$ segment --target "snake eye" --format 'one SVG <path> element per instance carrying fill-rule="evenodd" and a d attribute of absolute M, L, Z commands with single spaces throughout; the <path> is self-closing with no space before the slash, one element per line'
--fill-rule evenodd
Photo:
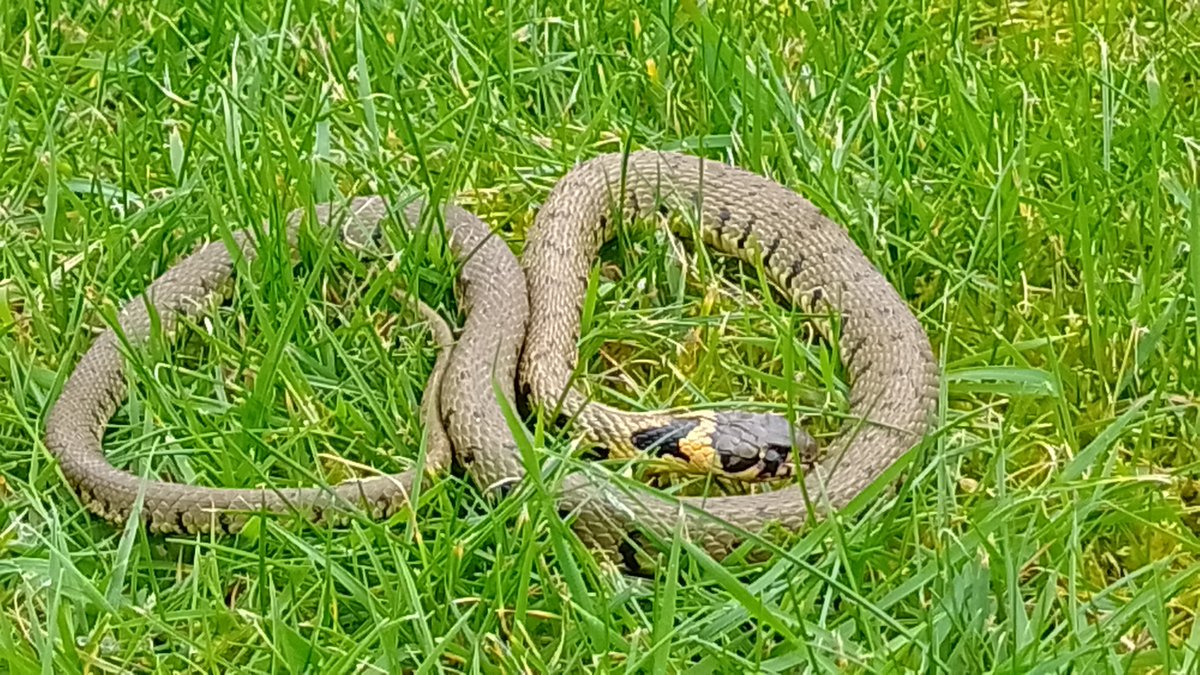
<path fill-rule="evenodd" d="M 739 473 L 757 465 L 759 461 L 759 457 L 753 456 L 733 455 L 728 457 L 724 460 L 723 467 L 724 471 L 728 473 Z"/>
<path fill-rule="evenodd" d="M 777 444 L 768 444 L 763 456 L 764 475 L 769 476 L 775 476 L 783 464 L 787 463 L 791 453 L 791 447 Z"/>

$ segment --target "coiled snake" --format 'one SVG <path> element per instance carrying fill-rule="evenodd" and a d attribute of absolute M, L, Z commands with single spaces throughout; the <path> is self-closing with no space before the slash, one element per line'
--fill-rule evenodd
<path fill-rule="evenodd" d="M 768 179 L 722 163 L 674 153 L 643 151 L 601 156 L 575 167 L 554 187 L 528 233 L 521 262 L 478 218 L 453 205 L 442 211 L 450 246 L 458 262 L 464 325 L 455 347 L 441 351 L 422 402 L 422 420 L 428 432 L 425 466 L 431 475 L 448 467 L 453 453 L 483 488 L 512 485 L 524 476 L 524 467 L 496 394 L 515 402 L 517 382 L 533 407 L 572 418 L 586 440 L 621 455 L 645 453 L 687 468 L 749 480 L 788 478 L 794 471 L 796 456 L 812 450 L 812 439 L 775 415 L 740 413 L 627 413 L 591 401 L 572 384 L 587 277 L 600 247 L 623 221 L 662 214 L 698 226 L 699 237 L 714 249 L 761 265 L 770 280 L 802 309 L 840 314 L 840 349 L 851 379 L 851 424 L 826 450 L 826 462 L 806 472 L 804 483 L 754 495 L 672 499 L 621 490 L 600 471 L 579 471 L 564 478 L 558 504 L 584 543 L 604 557 L 638 571 L 634 545 L 658 537 L 669 539 L 681 523 L 688 538 L 719 559 L 745 539 L 739 531 L 759 532 L 773 523 L 794 531 L 806 523 L 810 504 L 823 509 L 840 509 L 926 434 L 938 397 L 937 369 L 926 333 L 900 297 L 842 230 L 800 195 Z M 405 505 L 415 479 L 413 472 L 348 481 L 329 488 L 208 488 L 140 478 L 110 465 L 102 450 L 103 429 L 125 395 L 124 359 L 116 332 L 103 332 L 80 360 L 46 419 L 46 445 L 88 510 L 117 523 L 128 519 L 141 494 L 140 516 L 152 532 L 238 531 L 253 512 L 296 513 L 321 521 L 358 504 L 374 517 L 385 517 Z M 218 240 L 175 265 L 121 309 L 118 325 L 131 346 L 142 344 L 150 337 L 151 305 L 168 333 L 183 315 L 197 314 L 234 274 L 234 255 Z M 383 240 L 377 228 L 390 211 L 384 198 L 363 196 L 343 206 L 318 206 L 317 218 L 359 243 Z M 448 330 L 435 313 L 421 305 L 441 345 L 449 343 Z M 253 259 L 256 246 L 247 233 L 235 236 L 239 254 Z M 303 216 L 298 210 L 287 219 L 288 239 L 294 246 Z M 414 202 L 397 217 L 413 223 L 423 206 Z"/>

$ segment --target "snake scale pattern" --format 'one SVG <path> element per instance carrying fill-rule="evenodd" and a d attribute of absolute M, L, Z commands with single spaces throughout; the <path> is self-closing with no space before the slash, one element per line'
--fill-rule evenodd
<path fill-rule="evenodd" d="M 576 166 L 555 185 L 528 232 L 521 261 L 481 220 L 452 204 L 440 212 L 457 265 L 461 306 L 466 318 L 456 342 L 433 310 L 417 302 L 442 348 L 422 400 L 422 422 L 426 432 L 426 474 L 438 474 L 456 459 L 483 489 L 505 491 L 524 478 L 524 468 L 497 394 L 514 403 L 518 388 L 531 407 L 569 419 L 585 440 L 623 455 L 645 454 L 741 480 L 786 480 L 796 473 L 797 459 L 813 449 L 812 439 L 779 416 L 738 412 L 698 413 L 628 412 L 593 402 L 575 381 L 583 301 L 590 271 L 601 247 L 625 222 L 661 216 L 718 251 L 762 266 L 769 279 L 801 310 L 840 315 L 840 351 L 851 380 L 851 420 L 800 482 L 750 495 L 670 498 L 648 490 L 627 491 L 596 465 L 564 477 L 558 507 L 587 547 L 634 573 L 644 564 L 637 550 L 678 530 L 715 558 L 722 559 L 750 535 L 773 525 L 797 531 L 814 515 L 846 505 L 927 434 L 938 402 L 938 371 L 927 335 L 902 298 L 839 227 L 799 194 L 769 179 L 720 162 L 668 151 L 605 154 Z M 125 522 L 141 499 L 140 516 L 151 532 L 237 532 L 252 512 L 295 514 L 322 521 L 356 506 L 379 519 L 405 506 L 416 479 L 414 472 L 352 480 L 329 487 L 240 489 L 201 487 L 139 477 L 111 466 L 101 447 L 105 428 L 126 394 L 125 360 L 118 334 L 110 329 L 99 336 L 78 363 L 46 419 L 46 445 L 87 509 L 115 523 Z M 169 335 L 183 316 L 195 316 L 229 284 L 238 254 L 252 260 L 257 249 L 249 233 L 238 233 L 234 252 L 217 240 L 178 263 L 122 308 L 118 328 L 133 347 L 150 338 L 152 309 Z M 314 209 L 315 218 L 357 248 L 383 240 L 378 230 L 389 215 L 414 226 L 424 211 L 419 202 L 400 209 L 373 195 Z M 287 218 L 287 240 L 295 246 L 304 213 L 298 210 Z"/>

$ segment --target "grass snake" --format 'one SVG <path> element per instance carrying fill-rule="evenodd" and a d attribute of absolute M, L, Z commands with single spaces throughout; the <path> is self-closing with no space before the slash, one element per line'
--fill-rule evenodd
<path fill-rule="evenodd" d="M 566 475 L 557 502 L 583 542 L 603 557 L 638 572 L 638 549 L 654 539 L 669 539 L 677 529 L 714 557 L 723 558 L 751 534 L 775 524 L 793 532 L 806 524 L 812 506 L 823 512 L 846 505 L 926 434 L 938 401 L 937 369 L 926 333 L 898 294 L 840 227 L 797 193 L 759 175 L 719 162 L 666 151 L 605 154 L 576 166 L 555 185 L 528 231 L 521 261 L 479 218 L 452 204 L 440 209 L 446 235 L 457 264 L 460 305 L 466 318 L 456 342 L 436 312 L 417 301 L 441 348 L 420 406 L 426 433 L 425 473 L 439 474 L 456 458 L 482 488 L 505 490 L 525 477 L 525 469 L 498 396 L 514 403 L 518 387 L 527 406 L 569 419 L 589 444 L 602 446 L 620 456 L 648 455 L 684 468 L 750 481 L 787 480 L 796 472 L 797 458 L 814 450 L 812 438 L 778 415 L 739 412 L 628 412 L 595 402 L 575 382 L 582 307 L 591 269 L 600 248 L 624 223 L 664 216 L 682 233 L 757 266 L 801 310 L 839 315 L 839 350 L 851 380 L 850 421 L 824 452 L 825 459 L 782 488 L 750 495 L 675 498 L 621 488 L 599 467 Z M 92 512 L 118 524 L 128 519 L 141 498 L 139 516 L 151 532 L 237 532 L 252 512 L 299 513 L 318 522 L 361 506 L 371 517 L 384 518 L 405 506 L 416 480 L 415 470 L 308 488 L 213 488 L 142 478 L 111 465 L 101 447 L 105 427 L 127 393 L 123 340 L 135 348 L 149 341 L 156 318 L 169 336 L 182 317 L 198 315 L 229 284 L 241 256 L 252 261 L 258 248 L 250 231 L 236 232 L 232 251 L 222 240 L 212 242 L 176 264 L 121 308 L 117 328 L 105 330 L 82 356 L 46 418 L 46 445 L 82 502 Z M 360 250 L 385 241 L 380 229 L 389 215 L 415 226 L 423 211 L 420 201 L 395 210 L 383 197 L 371 196 L 315 207 L 316 220 Z M 305 212 L 298 210 L 285 219 L 288 243 L 295 247 Z"/>

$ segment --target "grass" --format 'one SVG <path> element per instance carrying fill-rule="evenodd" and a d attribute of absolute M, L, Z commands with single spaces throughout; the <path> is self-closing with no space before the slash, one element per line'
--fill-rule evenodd
<path fill-rule="evenodd" d="M 1200 12 L 1194 3 L 874 2 L 449 3 L 13 0 L 0 11 L 0 512 L 0 671 L 15 672 L 1112 672 L 1185 673 L 1200 669 L 1198 387 L 1200 383 L 1200 182 L 1197 175 Z M 493 505 L 464 477 L 442 479 L 410 514 L 333 529 L 270 522 L 238 539 L 154 538 L 90 518 L 67 489 L 41 442 L 46 407 L 111 310 L 200 243 L 334 195 L 416 188 L 438 199 L 455 198 L 506 234 L 515 247 L 552 184 L 576 161 L 629 145 L 701 152 L 771 176 L 806 195 L 848 230 L 919 315 L 944 369 L 944 404 L 936 433 L 861 510 L 815 527 L 767 564 L 715 566 L 678 542 L 663 573 L 648 580 L 616 577 L 564 537 L 549 500 L 531 491 Z M 274 251 L 237 282 L 232 301 L 187 331 L 179 347 L 148 354 L 105 444 L 114 463 L 208 485 L 300 484 L 345 477 L 347 461 L 399 471 L 420 457 L 416 408 L 434 355 L 422 326 L 386 295 L 390 284 L 406 283 L 453 318 L 452 270 L 438 251 L 409 250 L 388 273 L 309 246 L 295 267 Z M 832 354 L 787 307 L 757 301 L 761 288 L 722 260 L 653 231 L 629 233 L 608 252 L 582 342 L 592 386 L 604 399 L 637 408 L 753 400 L 802 410 L 825 439 L 845 403 L 844 382 Z M 551 454 L 569 442 L 551 432 Z"/>

